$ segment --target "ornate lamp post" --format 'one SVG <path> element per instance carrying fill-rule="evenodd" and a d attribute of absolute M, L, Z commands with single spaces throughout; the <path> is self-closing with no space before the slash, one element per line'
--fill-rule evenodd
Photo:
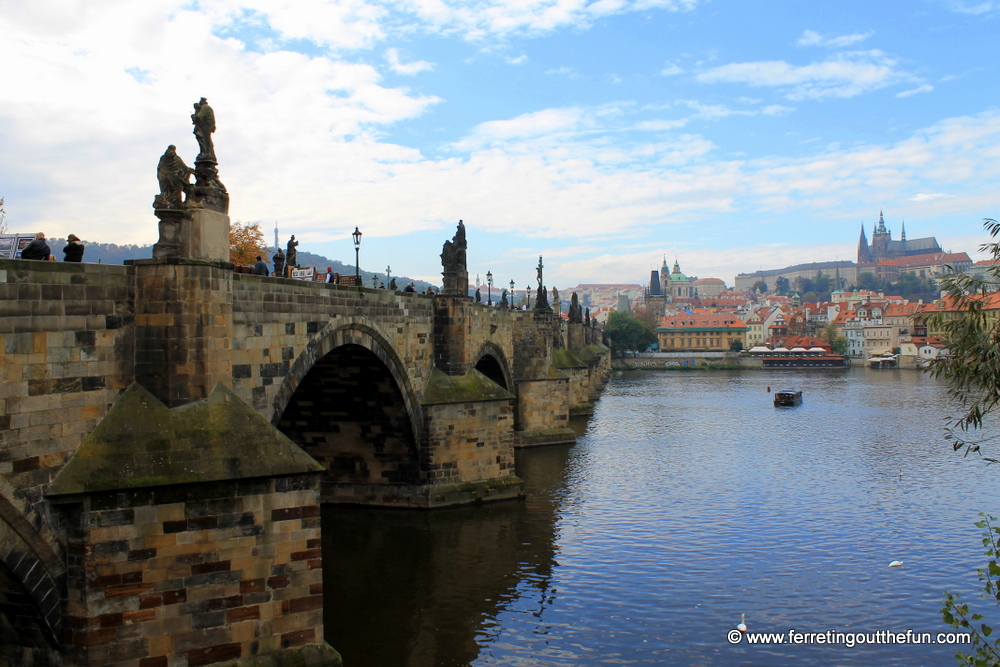
<path fill-rule="evenodd" d="M 493 284 L 493 275 L 489 270 L 487 274 L 488 290 L 488 305 L 490 306 L 492 305 L 491 296 L 491 292 Z"/>
<path fill-rule="evenodd" d="M 526 287 L 526 296 L 527 306 L 529 310 L 531 308 L 530 295 L 530 289 L 531 291 L 530 284 Z"/>
<path fill-rule="evenodd" d="M 359 230 L 357 226 L 355 230 L 352 234 L 354 246 L 356 251 L 356 269 L 355 284 L 359 286 L 361 285 L 359 265 L 359 251 L 363 234 Z"/>
<path fill-rule="evenodd" d="M 515 309 L 515 305 L 514 292 L 515 284 L 512 279 L 509 284 L 510 288 L 510 306 L 509 304 L 510 309 Z"/>

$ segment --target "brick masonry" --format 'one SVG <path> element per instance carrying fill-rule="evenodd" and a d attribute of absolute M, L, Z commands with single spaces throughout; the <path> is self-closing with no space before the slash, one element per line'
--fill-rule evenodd
<path fill-rule="evenodd" d="M 252 657 L 323 641 L 319 489 L 318 474 L 263 480 L 245 480 L 96 494 L 62 501 L 66 517 L 68 560 L 66 622 L 61 641 L 68 649 L 65 666 L 206 665 L 228 659 Z"/>

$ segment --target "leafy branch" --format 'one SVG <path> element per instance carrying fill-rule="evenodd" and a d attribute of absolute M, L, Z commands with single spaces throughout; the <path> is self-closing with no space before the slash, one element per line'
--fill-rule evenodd
<path fill-rule="evenodd" d="M 981 614 L 971 613 L 967 603 L 960 603 L 958 595 L 946 591 L 941 613 L 945 622 L 954 628 L 969 631 L 972 637 L 972 646 L 975 650 L 975 654 L 957 653 L 956 657 L 961 664 L 977 667 L 997 667 L 1000 663 L 1000 638 L 989 641 L 994 629 L 985 623 L 978 623 L 984 618 Z M 975 525 L 984 530 L 982 542 L 987 549 L 985 553 L 989 558 L 986 568 L 977 569 L 980 581 L 984 582 L 983 596 L 991 599 L 1000 606 L 1000 590 L 997 579 L 1000 575 L 1000 565 L 996 562 L 1000 551 L 1000 527 L 992 524 L 998 519 L 981 512 L 982 520 Z"/>

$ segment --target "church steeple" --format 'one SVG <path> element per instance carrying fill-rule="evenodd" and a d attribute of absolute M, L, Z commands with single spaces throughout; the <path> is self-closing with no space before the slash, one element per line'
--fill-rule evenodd
<path fill-rule="evenodd" d="M 858 247 L 857 259 L 858 263 L 866 263 L 871 261 L 868 243 L 865 233 L 863 221 L 862 221 L 860 232 Z"/>
<path fill-rule="evenodd" d="M 878 223 L 875 234 L 889 234 L 885 226 L 883 214 L 880 209 L 880 213 Z"/>
<path fill-rule="evenodd" d="M 905 220 L 901 222 L 901 239 L 904 243 L 906 241 L 905 222 Z"/>

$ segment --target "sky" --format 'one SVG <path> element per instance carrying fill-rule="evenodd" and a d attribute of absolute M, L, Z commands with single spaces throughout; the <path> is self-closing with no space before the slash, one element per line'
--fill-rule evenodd
<path fill-rule="evenodd" d="M 811 261 L 854 259 L 861 225 L 869 236 L 881 210 L 894 238 L 936 236 L 945 249 L 981 258 L 982 218 L 1000 216 L 1000 0 L 840 0 L 828 3 L 791 0 L 150 0 L 0 0 L 0 187 L 11 231 L 75 234 L 90 242 L 154 243 L 157 160 L 170 143 L 191 166 L 198 151 L 190 119 L 192 104 L 204 95 L 216 114 L 215 147 L 233 221 L 260 221 L 270 243 L 277 225 L 282 246 L 295 233 L 303 249 L 353 264 L 352 231 L 361 229 L 361 267 L 440 282 L 440 247 L 465 220 L 470 278 L 492 272 L 496 286 L 533 284 L 539 255 L 544 257 L 546 284 L 564 289 L 580 283 L 647 283 L 650 270 L 676 258 L 687 275 L 733 281 L 735 274 Z"/>

